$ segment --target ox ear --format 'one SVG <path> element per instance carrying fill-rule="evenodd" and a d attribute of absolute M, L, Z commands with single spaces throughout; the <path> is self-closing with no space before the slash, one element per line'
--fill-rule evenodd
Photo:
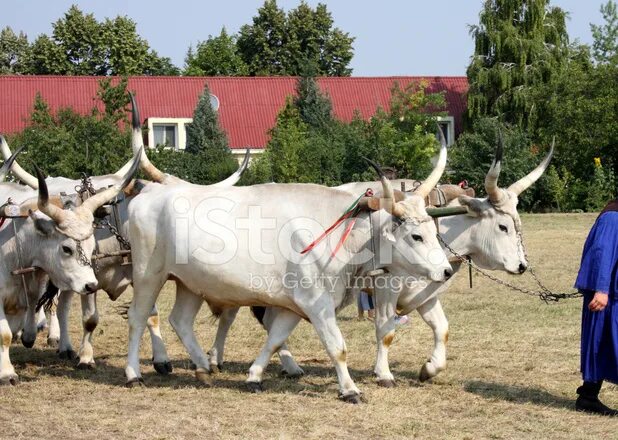
<path fill-rule="evenodd" d="M 485 209 L 483 205 L 483 201 L 466 195 L 462 195 L 458 197 L 459 204 L 468 208 L 468 215 L 473 216 L 481 216 Z"/>
<path fill-rule="evenodd" d="M 36 231 L 42 235 L 46 237 L 52 235 L 55 229 L 55 223 L 51 220 L 35 216 L 32 210 L 30 210 L 29 213 L 30 218 L 33 220 Z"/>

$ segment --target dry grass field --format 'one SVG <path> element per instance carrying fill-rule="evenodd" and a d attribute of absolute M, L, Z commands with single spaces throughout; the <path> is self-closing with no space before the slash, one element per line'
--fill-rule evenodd
<path fill-rule="evenodd" d="M 417 315 L 412 315 L 410 324 L 400 327 L 391 350 L 391 365 L 399 387 L 385 390 L 376 385 L 372 376 L 374 357 L 374 331 L 371 322 L 357 322 L 354 306 L 344 311 L 339 321 L 348 345 L 350 371 L 368 402 L 355 406 L 338 401 L 335 371 L 310 325 L 302 322 L 290 341 L 291 349 L 307 374 L 299 380 L 279 378 L 279 362 L 275 357 L 265 376 L 266 391 L 259 395 L 248 394 L 244 387 L 245 374 L 264 340 L 264 332 L 244 309 L 229 334 L 224 370 L 215 377 L 214 388 L 204 388 L 195 380 L 184 351 L 166 320 L 174 298 L 174 285 L 168 285 L 158 301 L 163 319 L 162 329 L 175 372 L 167 377 L 158 376 L 150 364 L 149 338 L 145 336 L 142 346 L 143 372 L 147 388 L 124 389 L 127 325 L 107 298 L 100 296 L 101 321 L 95 335 L 96 371 L 75 371 L 72 362 L 59 360 L 52 349 L 45 348 L 42 334 L 32 350 L 14 344 L 11 355 L 22 383 L 18 386 L 0 388 L 0 438 L 5 439 L 163 439 L 248 437 L 255 438 L 301 438 L 544 439 L 606 439 L 618 437 L 618 421 L 574 412 L 575 389 L 579 383 L 579 343 L 581 299 L 549 305 L 474 276 L 474 290 L 468 289 L 467 273 L 460 273 L 454 287 L 442 299 L 450 324 L 447 369 L 428 384 L 418 383 L 418 371 L 432 347 L 432 333 Z M 595 215 L 524 215 L 525 237 L 532 265 L 551 288 L 570 290 L 578 267 L 582 244 Z M 215 327 L 206 309 L 197 319 L 198 338 L 207 350 L 214 337 Z M 74 303 L 71 332 L 76 349 L 81 335 L 78 301 Z M 601 397 L 610 405 L 618 408 L 618 387 L 605 386 Z M 528 274 L 519 278 L 502 276 L 531 288 L 532 281 Z"/>

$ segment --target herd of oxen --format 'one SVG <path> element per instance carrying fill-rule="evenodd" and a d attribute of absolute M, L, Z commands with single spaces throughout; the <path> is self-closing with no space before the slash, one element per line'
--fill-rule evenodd
<path fill-rule="evenodd" d="M 420 380 L 428 380 L 445 368 L 448 324 L 439 299 L 463 261 L 455 256 L 466 256 L 482 268 L 517 274 L 525 272 L 527 264 L 521 236 L 521 222 L 517 211 L 518 195 L 542 176 L 552 156 L 553 145 L 544 160 L 526 176 L 506 188 L 498 187 L 502 150 L 501 140 L 485 180 L 486 198 L 477 198 L 455 185 L 438 186 L 439 198 L 449 212 L 428 205 L 446 166 L 447 151 L 443 136 L 437 163 L 424 182 L 388 180 L 376 164 L 369 161 L 380 177 L 379 181 L 351 183 L 335 188 L 311 184 L 267 184 L 241 187 L 235 186 L 248 162 L 248 155 L 238 171 L 217 185 L 196 185 L 158 170 L 144 153 L 140 117 L 132 95 L 133 158 L 115 174 L 91 177 L 89 182 L 45 176 L 38 168 L 36 177 L 21 168 L 2 137 L 4 163 L 0 172 L 0 330 L 0 383 L 16 385 L 19 379 L 9 358 L 9 348 L 19 335 L 25 347 L 32 347 L 39 329 L 49 325 L 48 344 L 58 347 L 60 357 L 78 360 L 78 367 L 92 368 L 95 364 L 92 336 L 99 320 L 95 291 L 104 290 L 113 301 L 133 285 L 133 298 L 128 311 L 128 357 L 125 373 L 128 386 L 142 386 L 139 357 L 139 343 L 146 326 L 151 334 L 154 369 L 164 375 L 173 371 L 160 333 L 156 299 L 168 279 L 176 283 L 176 299 L 168 320 L 192 359 L 197 380 L 207 384 L 223 363 L 225 337 L 240 307 L 250 305 L 267 332 L 267 342 L 250 368 L 247 384 L 252 391 L 261 391 L 263 372 L 275 351 L 280 356 L 283 373 L 295 377 L 303 374 L 285 343 L 301 318 L 311 322 L 335 367 L 341 400 L 358 403 L 361 393 L 348 373 L 345 342 L 336 320 L 337 312 L 354 301 L 361 287 L 374 297 L 377 355 L 374 373 L 380 386 L 394 386 L 395 380 L 388 363 L 388 350 L 394 336 L 397 316 L 416 310 L 435 333 L 432 357 L 421 367 Z M 194 320 L 204 301 L 219 319 L 215 343 L 207 353 L 200 347 L 194 332 Z M 67 326 L 73 293 L 81 295 L 83 336 L 78 353 L 73 351 Z M 51 295 L 56 311 L 46 317 L 40 298 Z M 133 179 L 139 167 L 150 181 Z M 3 182 L 9 173 L 22 183 Z M 130 263 L 124 255 L 128 253 L 125 239 L 130 243 Z M 330 233 L 321 240 L 313 240 L 326 230 Z M 459 215 L 446 216 L 456 205 Z"/>

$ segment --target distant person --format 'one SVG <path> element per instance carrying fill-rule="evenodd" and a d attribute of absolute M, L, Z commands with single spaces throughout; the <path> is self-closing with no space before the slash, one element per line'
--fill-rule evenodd
<path fill-rule="evenodd" d="M 367 312 L 367 320 L 373 321 L 375 314 L 374 306 L 372 296 L 365 291 L 361 291 L 358 296 L 357 302 L 358 310 L 358 320 L 364 320 L 365 316 L 364 313 Z"/>
<path fill-rule="evenodd" d="M 581 342 L 581 368 L 583 383 L 577 390 L 576 410 L 609 416 L 618 416 L 618 411 L 607 407 L 599 399 L 599 392 L 604 380 L 618 385 L 618 220 L 618 199 L 607 205 L 601 213 L 590 231 L 584 246 L 580 267 L 575 286 L 584 295 L 582 317 Z"/>

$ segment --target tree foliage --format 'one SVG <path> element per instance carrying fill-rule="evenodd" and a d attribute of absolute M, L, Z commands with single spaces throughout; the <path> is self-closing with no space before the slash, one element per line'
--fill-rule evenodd
<path fill-rule="evenodd" d="M 566 14 L 561 8 L 549 6 L 549 0 L 486 0 L 480 15 L 479 25 L 470 26 L 470 32 L 475 42 L 475 51 L 467 70 L 467 74 L 470 86 L 468 97 L 468 116 L 471 121 L 487 116 L 499 117 L 502 121 L 524 127 L 533 126 L 539 115 L 538 103 L 531 98 L 532 91 L 535 86 L 550 81 L 572 54 L 565 22 Z"/>
<path fill-rule="evenodd" d="M 248 67 L 250 75 L 262 76 L 269 75 L 293 75 L 298 76 L 306 73 L 307 66 L 311 66 L 317 76 L 349 76 L 352 71 L 349 67 L 353 54 L 352 44 L 355 39 L 338 28 L 333 28 L 333 17 L 324 4 L 318 4 L 314 10 L 302 0 L 298 7 L 286 13 L 277 5 L 276 0 L 266 0 L 251 23 L 241 27 L 237 43 L 239 53 Z"/>
<path fill-rule="evenodd" d="M 119 121 L 126 120 L 125 106 L 128 100 L 116 100 L 117 94 L 126 96 L 126 81 L 121 81 L 117 86 L 108 81 L 100 82 L 98 98 L 105 109 L 101 112 L 95 105 L 87 115 L 83 116 L 69 108 L 61 109 L 53 115 L 47 104 L 40 95 L 36 97 L 28 126 L 20 133 L 9 139 L 13 146 L 25 145 L 29 148 L 20 162 L 33 173 L 32 163 L 36 163 L 50 175 L 78 178 L 84 173 L 91 175 L 102 175 L 117 171 L 131 156 L 130 139 L 130 131 L 125 128 L 120 128 Z M 129 124 L 121 124 L 125 127 Z"/>
<path fill-rule="evenodd" d="M 22 64 L 27 57 L 29 46 L 26 35 L 21 31 L 18 36 L 11 28 L 7 26 L 0 33 L 0 74 L 16 74 L 23 70 Z"/>
<path fill-rule="evenodd" d="M 185 66 L 183 74 L 187 76 L 246 76 L 249 72 L 248 67 L 240 56 L 236 44 L 236 36 L 232 35 L 228 35 L 224 27 L 218 37 L 209 36 L 207 40 L 198 43 L 196 49 L 189 48 L 185 61 Z"/>
<path fill-rule="evenodd" d="M 609 0 L 607 3 L 601 6 L 600 11 L 603 16 L 605 23 L 601 25 L 590 24 L 593 38 L 593 51 L 595 59 L 599 63 L 607 63 L 615 65 L 618 64 L 618 11 L 616 2 Z"/>
<path fill-rule="evenodd" d="M 98 22 L 93 14 L 84 13 L 73 4 L 64 16 L 52 24 L 52 36 L 43 34 L 37 37 L 32 44 L 28 45 L 26 37 L 22 34 L 16 39 L 12 30 L 6 28 L 0 36 L 0 48 L 6 46 L 13 48 L 9 53 L 9 64 L 13 66 L 9 73 L 27 74 L 84 75 L 106 76 L 119 75 L 176 75 L 180 72 L 172 64 L 169 58 L 161 57 L 149 47 L 147 41 L 138 35 L 135 22 L 126 16 L 122 16 Z"/>
<path fill-rule="evenodd" d="M 423 178 L 431 168 L 430 158 L 436 153 L 435 118 L 444 103 L 443 95 L 426 93 L 427 83 L 415 83 L 402 87 L 398 85 L 393 86 L 391 104 L 388 111 L 379 109 L 372 119 L 366 122 L 357 114 L 349 124 L 333 118 L 331 100 L 321 91 L 314 78 L 299 78 L 295 97 L 290 97 L 279 115 L 266 150 L 251 166 L 245 183 L 274 182 L 311 182 L 334 186 L 345 182 L 375 179 L 375 174 L 363 157 L 369 157 L 383 165 L 395 168 L 400 177 Z"/>

